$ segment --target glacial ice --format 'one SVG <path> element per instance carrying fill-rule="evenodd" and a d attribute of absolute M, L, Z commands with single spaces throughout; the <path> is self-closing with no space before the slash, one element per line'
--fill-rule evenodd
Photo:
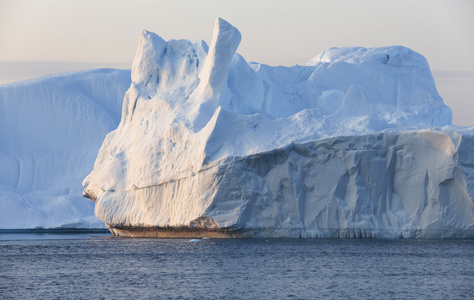
<path fill-rule="evenodd" d="M 103 69 L 55 75 L 0 86 L 0 229 L 48 227 L 103 227 L 105 222 L 115 234 L 137 235 L 126 228 L 163 229 L 188 237 L 217 236 L 278 237 L 473 237 L 474 129 L 451 126 L 451 113 L 438 94 L 426 60 L 419 54 L 405 47 L 365 48 L 332 48 L 311 59 L 306 66 L 276 67 L 247 62 L 236 51 L 241 39 L 239 31 L 220 18 L 216 23 L 210 48 L 203 41 L 165 40 L 150 32 L 143 32 L 132 68 L 130 85 L 130 71 Z M 93 213 L 94 203 L 81 197 L 81 181 L 89 174 L 84 184 L 84 194 L 95 200 L 96 217 Z"/>
<path fill-rule="evenodd" d="M 241 39 L 239 31 L 224 20 L 217 19 L 210 47 L 201 41 L 194 44 L 186 40 L 165 41 L 154 33 L 143 31 L 132 69 L 132 83 L 124 98 L 122 117 L 118 128 L 107 135 L 99 151 L 93 170 L 83 182 L 85 196 L 95 201 L 95 213 L 115 234 L 137 236 L 160 236 L 161 230 L 169 235 L 197 236 L 268 237 L 405 237 L 428 238 L 474 237 L 473 172 L 474 129 L 453 127 L 451 111 L 438 94 L 427 62 L 423 56 L 407 48 L 398 46 L 378 48 L 332 48 L 311 59 L 306 66 L 276 67 L 247 62 L 236 51 Z"/>
<path fill-rule="evenodd" d="M 95 217 L 93 203 L 82 197 L 82 180 L 92 169 L 98 151 L 106 134 L 117 127 L 120 120 L 123 96 L 130 85 L 130 71 L 124 70 L 101 69 L 60 74 L 8 84 L 0 85 L 0 229 L 51 228 L 93 228 L 104 227 L 104 223 Z"/>

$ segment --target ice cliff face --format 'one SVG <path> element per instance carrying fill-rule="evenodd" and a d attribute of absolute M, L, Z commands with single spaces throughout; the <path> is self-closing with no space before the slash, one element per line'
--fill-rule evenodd
<path fill-rule="evenodd" d="M 91 170 L 101 144 L 106 134 L 117 127 L 120 118 L 123 96 L 130 83 L 130 71 L 103 69 L 54 75 L 0 86 L 0 229 L 67 227 L 104 227 L 103 223 L 95 217 L 91 203 L 82 197 L 82 180 Z"/>
<path fill-rule="evenodd" d="M 129 228 L 182 228 L 233 232 L 235 236 L 287 237 L 457 237 L 474 236 L 472 159 L 469 153 L 474 141 L 469 129 L 457 134 L 451 126 L 451 112 L 437 93 L 427 62 L 422 56 L 405 47 L 329 49 L 311 60 L 306 66 L 274 67 L 247 62 L 235 52 L 241 40 L 240 32 L 224 20 L 217 19 L 209 50 L 204 42 L 191 43 L 185 40 L 164 40 L 150 32 L 142 32 L 132 71 L 132 83 L 125 96 L 120 126 L 106 137 L 100 150 L 93 171 L 84 181 L 84 194 L 94 200 L 96 215 L 118 234 L 130 234 Z M 442 131 L 434 129 L 445 126 Z"/>

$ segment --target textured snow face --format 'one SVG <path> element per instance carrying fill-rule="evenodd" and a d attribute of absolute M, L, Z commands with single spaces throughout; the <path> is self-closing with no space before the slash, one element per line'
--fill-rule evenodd
<path fill-rule="evenodd" d="M 0 229 L 45 227 L 104 227 L 103 223 L 95 217 L 91 203 L 82 197 L 81 181 L 91 170 L 99 148 L 106 134 L 118 126 L 124 94 L 130 83 L 130 71 L 124 71 L 103 69 L 54 75 L 0 86 Z"/>
<path fill-rule="evenodd" d="M 240 32 L 224 20 L 217 19 L 209 50 L 204 42 L 191 43 L 185 40 L 165 41 L 153 33 L 143 31 L 132 69 L 132 84 L 125 96 L 120 126 L 107 136 L 99 152 L 93 171 L 83 182 L 85 195 L 96 201 L 95 215 L 111 226 L 196 226 L 250 230 L 254 236 L 335 236 L 350 229 L 367 230 L 367 236 L 430 236 L 429 232 L 447 231 L 442 236 L 462 235 L 473 224 L 471 192 L 472 181 L 459 171 L 462 165 L 471 174 L 465 157 L 459 161 L 460 140 L 470 146 L 471 135 L 420 130 L 451 125 L 452 116 L 437 92 L 426 59 L 405 47 L 329 49 L 311 60 L 307 66 L 273 67 L 247 62 L 235 52 L 241 40 Z M 406 179 L 421 176 L 424 182 Z M 464 213 L 460 219 L 454 211 Z M 332 140 L 336 136 L 352 136 Z"/>

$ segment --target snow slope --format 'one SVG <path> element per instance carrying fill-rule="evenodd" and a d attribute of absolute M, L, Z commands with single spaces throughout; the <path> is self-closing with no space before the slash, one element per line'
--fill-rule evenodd
<path fill-rule="evenodd" d="M 233 232 L 234 236 L 288 237 L 459 237 L 474 236 L 473 187 L 472 159 L 469 151 L 473 146 L 472 130 L 451 127 L 452 115 L 438 94 L 427 62 L 420 54 L 400 46 L 377 48 L 332 48 L 311 59 L 306 66 L 276 67 L 247 62 L 235 52 L 241 40 L 240 32 L 224 20 L 217 19 L 210 48 L 202 41 L 193 44 L 186 40 L 164 40 L 152 32 L 143 31 L 132 69 L 132 83 L 125 96 L 120 125 L 105 138 L 92 172 L 83 182 L 85 195 L 96 202 L 95 213 L 115 234 L 132 235 L 136 228 L 170 228 L 200 229 L 215 232 Z"/>
<path fill-rule="evenodd" d="M 4 85 L 0 87 L 0 229 L 67 227 L 104 227 L 103 223 L 94 216 L 92 203 L 82 197 L 81 181 L 92 169 L 97 152 L 106 134 L 117 127 L 120 117 L 123 96 L 130 83 L 130 71 L 102 69 L 59 74 Z"/>

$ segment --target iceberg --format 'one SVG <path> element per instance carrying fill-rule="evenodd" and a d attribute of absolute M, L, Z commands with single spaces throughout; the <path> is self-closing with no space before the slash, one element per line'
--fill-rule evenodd
<path fill-rule="evenodd" d="M 427 61 L 423 56 L 405 47 L 397 46 L 378 48 L 332 48 L 311 59 L 306 66 L 278 67 L 246 62 L 236 51 L 241 40 L 241 32 L 224 20 L 217 18 L 210 47 L 201 41 L 195 43 L 185 40 L 166 40 L 146 30 L 141 35 L 131 74 L 132 83 L 124 98 L 120 125 L 106 136 L 91 172 L 83 181 L 84 195 L 95 202 L 95 213 L 114 234 L 124 236 L 179 237 L 354 238 L 474 238 L 474 155 L 474 128 L 453 127 L 451 112 L 437 92 Z"/>
<path fill-rule="evenodd" d="M 93 203 L 82 197 L 82 180 L 92 169 L 98 151 L 106 134 L 117 127 L 120 120 L 123 96 L 130 85 L 130 70 L 100 69 L 59 74 L 4 85 L 0 85 L 0 229 L 63 228 L 101 228 L 105 227 L 103 222 L 95 217 Z"/>

